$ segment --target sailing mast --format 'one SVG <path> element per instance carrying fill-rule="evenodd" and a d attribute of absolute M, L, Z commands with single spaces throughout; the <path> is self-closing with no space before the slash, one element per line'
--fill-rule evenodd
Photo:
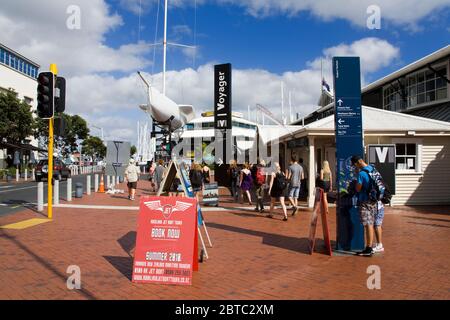
<path fill-rule="evenodd" d="M 164 0 L 164 10 L 165 8 L 164 17 L 164 31 L 163 50 L 163 89 L 162 93 L 165 97 L 166 93 L 166 72 L 167 52 L 167 27 L 168 7 L 168 0 Z"/>

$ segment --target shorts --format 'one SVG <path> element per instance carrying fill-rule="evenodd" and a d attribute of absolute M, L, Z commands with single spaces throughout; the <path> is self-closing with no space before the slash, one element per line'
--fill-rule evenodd
<path fill-rule="evenodd" d="M 137 189 L 137 182 L 128 182 L 127 186 L 129 187 L 127 188 L 136 189 Z"/>
<path fill-rule="evenodd" d="M 289 193 L 289 197 L 292 198 L 298 198 L 300 193 L 300 187 L 298 186 L 292 186 L 291 188 L 290 186 Z"/>
<path fill-rule="evenodd" d="M 383 222 L 384 217 L 384 213 L 385 209 L 383 205 L 380 206 L 379 205 L 375 213 L 374 222 L 374 226 L 381 226 Z"/>
<path fill-rule="evenodd" d="M 359 212 L 361 224 L 365 226 L 370 225 L 374 225 L 375 219 L 375 214 L 377 210 L 377 202 L 361 202 L 359 206 Z"/>

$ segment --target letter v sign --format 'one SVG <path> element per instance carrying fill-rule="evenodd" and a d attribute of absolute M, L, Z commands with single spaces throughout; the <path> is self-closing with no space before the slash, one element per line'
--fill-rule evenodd
<path fill-rule="evenodd" d="M 374 149 L 376 149 L 377 157 L 380 163 L 385 163 L 389 148 L 385 147 L 381 148 L 382 147 L 378 147 Z"/>

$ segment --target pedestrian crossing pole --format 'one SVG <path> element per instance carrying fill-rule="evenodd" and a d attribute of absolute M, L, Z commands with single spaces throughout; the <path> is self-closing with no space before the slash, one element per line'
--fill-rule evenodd
<path fill-rule="evenodd" d="M 49 132 L 48 155 L 48 211 L 48 219 L 52 219 L 53 217 L 53 178 L 53 162 L 54 140 L 54 111 L 53 116 L 49 120 Z M 58 69 L 56 64 L 50 64 L 50 70 L 53 74 L 56 79 L 58 73 Z M 54 98 L 52 102 L 54 110 Z M 53 82 L 56 83 L 56 81 Z"/>

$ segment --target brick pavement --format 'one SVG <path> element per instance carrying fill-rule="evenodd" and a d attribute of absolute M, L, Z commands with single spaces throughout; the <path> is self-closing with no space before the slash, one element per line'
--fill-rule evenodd
<path fill-rule="evenodd" d="M 450 225 L 449 207 L 417 208 L 398 207 L 388 209 L 385 218 L 384 242 L 386 253 L 370 258 L 347 256 L 327 256 L 319 252 L 311 256 L 307 252 L 308 245 L 307 241 L 310 210 L 305 209 L 287 222 L 281 221 L 281 215 L 273 219 L 262 217 L 248 209 L 231 209 L 227 211 L 207 211 L 205 216 L 214 246 L 208 250 L 211 259 L 200 265 L 200 271 L 194 274 L 193 285 L 189 287 L 146 284 L 135 284 L 131 283 L 132 260 L 127 253 L 134 243 L 138 211 L 54 208 L 54 221 L 23 230 L 0 230 L 0 299 L 362 299 L 450 299 L 449 253 Z M 137 200 L 133 203 L 126 199 L 126 195 L 96 195 L 73 200 L 73 204 L 138 205 Z M 66 270 L 69 265 L 78 265 L 81 269 L 82 290 L 69 291 L 66 287 L 67 274 Z M 369 265 L 378 265 L 381 269 L 381 290 L 368 290 L 366 286 L 367 276 L 366 270 Z M 0 218 L 0 225 L 43 216 L 33 211 L 28 210 Z M 331 238 L 335 240 L 335 212 L 333 208 L 329 214 Z M 145 190 L 140 189 L 137 196 L 149 194 Z M 323 242 L 319 240 L 316 246 L 321 249 Z M 317 237 L 323 236 L 319 227 Z"/>

